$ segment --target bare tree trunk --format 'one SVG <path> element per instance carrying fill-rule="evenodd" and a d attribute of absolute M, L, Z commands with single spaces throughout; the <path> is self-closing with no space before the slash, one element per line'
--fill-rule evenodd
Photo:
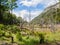
<path fill-rule="evenodd" d="M 30 25 L 31 26 L 30 20 L 31 22 L 31 13 L 29 8 L 29 29 L 31 29 Z"/>

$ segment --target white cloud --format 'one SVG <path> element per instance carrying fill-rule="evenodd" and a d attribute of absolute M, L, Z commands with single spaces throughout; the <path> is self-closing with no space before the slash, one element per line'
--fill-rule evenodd
<path fill-rule="evenodd" d="M 36 11 L 32 11 L 31 14 L 31 19 L 32 19 L 39 15 L 42 11 L 40 10 L 34 10 Z"/>
<path fill-rule="evenodd" d="M 57 0 L 33 0 L 29 1 L 25 0 L 21 0 L 23 1 L 20 1 L 20 4 L 27 6 L 35 6 L 40 3 L 44 5 L 45 5 L 45 7 L 55 4 L 55 3 L 59 1 Z"/>
<path fill-rule="evenodd" d="M 46 0 L 41 3 L 45 4 L 45 8 L 52 5 L 56 4 L 56 3 L 60 1 L 56 0 Z"/>
<path fill-rule="evenodd" d="M 26 6 L 35 6 L 43 0 L 32 0 L 30 1 L 24 0 L 19 3 Z"/>
<path fill-rule="evenodd" d="M 18 17 L 19 16 L 19 12 L 17 12 L 13 10 L 12 13 L 13 14 L 14 14 Z"/>
<path fill-rule="evenodd" d="M 37 10 L 29 12 L 26 10 L 22 10 L 21 12 L 20 10 L 20 16 L 24 19 L 28 21 L 29 21 L 29 14 L 30 12 L 31 18 L 31 20 L 40 14 L 42 11 Z"/>
<path fill-rule="evenodd" d="M 29 21 L 29 12 L 27 10 L 23 10 L 18 12 L 13 11 L 13 15 L 14 14 L 18 16 L 20 16 L 25 20 Z M 35 10 L 30 12 L 31 18 L 31 20 L 40 14 L 42 11 L 38 10 Z"/>
<path fill-rule="evenodd" d="M 25 14 L 25 16 L 26 16 L 30 13 L 26 10 L 23 10 L 19 12 L 20 15 L 23 19 Z"/>
<path fill-rule="evenodd" d="M 23 0 L 19 3 L 21 4 L 22 2 L 22 5 L 29 6 L 35 6 L 40 3 L 44 5 L 45 7 L 45 8 L 56 3 L 57 2 L 59 1 L 55 0 L 33 0 L 29 1 L 25 0 Z M 29 19 L 28 20 L 29 14 L 28 10 L 23 10 L 19 11 L 15 11 L 17 12 L 13 11 L 13 14 L 17 14 L 15 15 L 20 16 L 23 18 L 28 21 Z M 37 16 L 43 11 L 39 10 L 35 10 L 37 9 L 34 10 L 30 12 L 31 14 L 31 19 L 32 19 Z"/>

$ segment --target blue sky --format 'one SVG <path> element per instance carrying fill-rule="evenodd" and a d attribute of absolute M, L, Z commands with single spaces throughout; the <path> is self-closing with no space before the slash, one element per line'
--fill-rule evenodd
<path fill-rule="evenodd" d="M 45 8 L 54 4 L 59 1 L 55 0 L 18 0 L 17 3 L 18 7 L 17 8 L 13 10 L 13 14 L 17 15 L 15 16 L 20 16 L 24 19 L 28 21 L 29 19 L 29 11 L 31 15 L 31 19 L 35 18 L 37 16 L 42 13 Z"/>

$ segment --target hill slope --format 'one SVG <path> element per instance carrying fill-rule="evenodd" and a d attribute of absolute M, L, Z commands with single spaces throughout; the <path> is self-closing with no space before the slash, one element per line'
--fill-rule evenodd
<path fill-rule="evenodd" d="M 43 12 L 38 16 L 31 21 L 31 23 L 37 24 L 44 23 L 48 23 L 46 24 L 51 23 L 60 23 L 60 10 L 59 6 L 56 6 L 60 4 L 60 3 L 58 3 L 56 4 L 46 8 L 44 11 L 45 12 Z"/>

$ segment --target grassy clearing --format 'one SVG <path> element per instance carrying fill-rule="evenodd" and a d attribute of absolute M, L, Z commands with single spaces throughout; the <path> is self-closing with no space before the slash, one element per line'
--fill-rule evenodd
<path fill-rule="evenodd" d="M 9 26 L 5 26 L 5 29 L 4 26 L 5 25 L 1 26 L 0 27 L 0 41 L 4 41 L 8 43 L 11 43 L 11 36 L 14 38 L 14 42 L 19 44 L 22 45 L 33 45 L 37 44 L 41 42 L 42 39 L 44 43 L 48 43 L 46 42 L 50 43 L 54 43 L 55 41 L 60 42 L 60 30 L 56 30 L 55 32 L 51 32 L 49 29 L 45 30 L 47 29 L 43 30 L 39 29 L 41 30 L 32 30 L 34 31 L 30 30 L 24 30 L 20 31 L 20 30 L 21 29 L 16 26 L 11 26 L 13 27 Z"/>

